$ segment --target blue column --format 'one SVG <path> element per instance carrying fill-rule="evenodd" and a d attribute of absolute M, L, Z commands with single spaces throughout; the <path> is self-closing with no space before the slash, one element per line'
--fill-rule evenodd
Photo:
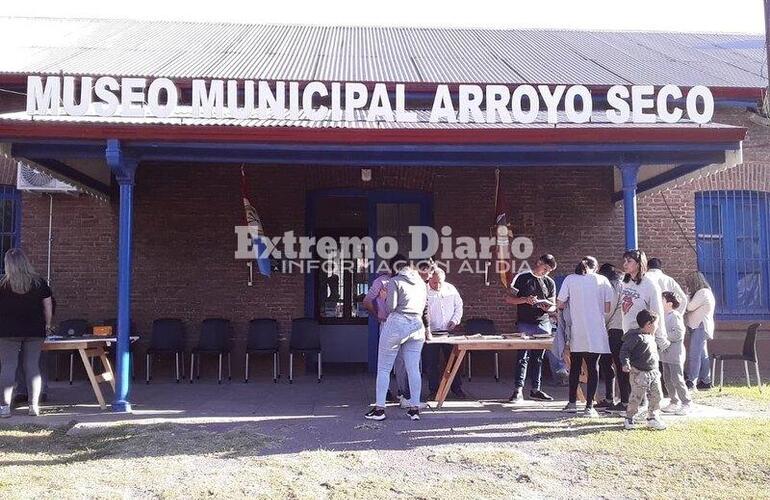
<path fill-rule="evenodd" d="M 130 301 L 131 287 L 131 274 L 133 206 L 133 191 L 135 183 L 135 175 L 138 163 L 135 159 L 124 156 L 119 140 L 108 140 L 106 151 L 107 163 L 114 174 L 119 185 L 120 198 L 119 204 L 118 278 L 117 345 L 115 374 L 116 378 L 115 396 L 112 406 L 113 411 L 120 412 L 131 412 L 131 403 L 127 400 L 130 387 L 130 351 L 131 305 Z"/>
<path fill-rule="evenodd" d="M 620 165 L 620 169 L 622 177 L 622 184 L 624 204 L 625 244 L 627 250 L 638 249 L 637 208 L 637 201 L 636 197 L 637 189 L 638 172 L 640 167 L 639 163 L 625 163 Z"/>

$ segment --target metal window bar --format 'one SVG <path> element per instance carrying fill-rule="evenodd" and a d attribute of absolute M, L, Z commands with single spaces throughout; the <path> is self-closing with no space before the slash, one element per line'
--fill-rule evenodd
<path fill-rule="evenodd" d="M 696 240 L 698 252 L 698 268 L 711 284 L 717 300 L 717 314 L 727 318 L 770 317 L 770 193 L 745 190 L 714 190 L 696 193 Z"/>
<path fill-rule="evenodd" d="M 0 185 L 0 274 L 4 274 L 3 263 L 3 257 L 7 250 L 18 245 L 20 219 L 19 215 L 19 194 L 14 186 L 6 185 Z"/>

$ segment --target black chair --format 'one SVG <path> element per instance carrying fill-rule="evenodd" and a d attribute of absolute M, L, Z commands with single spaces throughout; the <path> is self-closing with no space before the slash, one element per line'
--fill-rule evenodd
<path fill-rule="evenodd" d="M 117 337 L 117 318 L 109 318 L 103 321 L 103 325 L 111 327 L 113 336 Z M 130 368 L 131 376 L 132 380 L 135 380 L 135 355 L 134 351 L 131 347 L 131 343 L 129 341 L 130 359 Z M 137 331 L 136 326 L 133 320 L 131 320 L 130 325 L 130 331 L 129 336 L 137 336 Z M 117 361 L 115 364 L 117 365 Z"/>
<path fill-rule="evenodd" d="M 262 355 L 267 354 L 273 354 L 273 379 L 275 384 L 280 376 L 279 339 L 279 333 L 278 324 L 275 319 L 263 318 L 250 320 L 249 324 L 245 360 L 245 371 L 244 382 L 248 384 L 249 376 L 249 364 L 250 354 Z"/>
<path fill-rule="evenodd" d="M 497 330 L 493 321 L 485 318 L 471 318 L 466 320 L 464 329 L 467 335 L 481 334 L 486 335 L 497 335 Z M 499 383 L 499 354 L 496 350 L 494 353 L 494 359 L 495 381 Z M 471 378 L 471 353 L 470 351 L 466 353 L 467 363 L 467 377 L 470 382 Z"/>
<path fill-rule="evenodd" d="M 729 361 L 734 360 L 743 361 L 745 370 L 747 386 L 751 387 L 748 365 L 749 361 L 754 364 L 755 372 L 757 379 L 757 385 L 761 394 L 762 389 L 762 384 L 759 371 L 756 347 L 756 340 L 757 332 L 761 324 L 755 322 L 748 327 L 744 341 L 742 353 L 728 354 L 712 354 L 712 373 L 715 377 L 716 362 L 720 361 L 720 393 L 723 387 L 724 371 L 724 361 Z"/>
<path fill-rule="evenodd" d="M 173 353 L 175 357 L 176 381 L 178 383 L 180 379 L 180 356 L 183 368 L 184 364 L 184 350 L 185 326 L 182 320 L 174 318 L 163 318 L 154 320 L 152 325 L 151 344 L 146 353 L 146 383 L 149 384 L 151 378 L 151 366 L 150 361 L 152 355 Z"/>
<path fill-rule="evenodd" d="M 196 355 L 198 360 L 197 369 L 197 378 L 200 379 L 201 354 L 211 354 L 218 355 L 218 383 L 221 384 L 222 380 L 222 359 L 224 354 L 227 354 L 228 364 L 228 379 L 232 380 L 231 371 L 231 357 L 230 340 L 232 337 L 233 329 L 230 320 L 221 318 L 206 318 L 201 324 L 201 329 L 198 344 L 191 352 L 190 379 L 190 383 L 193 383 L 193 374 L 195 366 L 195 361 Z"/>
<path fill-rule="evenodd" d="M 90 324 L 87 320 L 80 318 L 76 318 L 74 319 L 68 319 L 60 322 L 56 329 L 56 335 L 67 338 L 72 337 L 80 337 L 92 334 L 92 329 Z M 74 362 L 74 351 L 70 351 L 69 358 L 69 383 L 71 386 L 73 382 Z M 58 380 L 58 356 L 57 358 L 56 375 L 55 380 Z"/>
<path fill-rule="evenodd" d="M 315 353 L 317 356 L 317 371 L 318 383 L 321 383 L 322 371 L 320 333 L 319 324 L 315 319 L 309 318 L 297 318 L 292 321 L 289 355 L 289 384 L 293 383 L 293 357 L 295 353 L 305 355 Z"/>

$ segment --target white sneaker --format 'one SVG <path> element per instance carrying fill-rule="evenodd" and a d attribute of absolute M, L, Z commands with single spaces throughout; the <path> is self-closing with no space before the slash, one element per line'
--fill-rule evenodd
<path fill-rule="evenodd" d="M 11 417 L 11 407 L 8 405 L 0 405 L 0 418 L 7 418 Z"/>
<path fill-rule="evenodd" d="M 680 410 L 680 405 L 677 403 L 670 403 L 670 404 L 663 408 L 661 412 L 668 413 L 676 413 Z"/>
<path fill-rule="evenodd" d="M 665 430 L 668 426 L 663 422 L 657 418 L 647 419 L 647 426 L 652 429 L 657 430 Z"/>
<path fill-rule="evenodd" d="M 692 408 L 690 404 L 682 404 L 680 408 L 677 410 L 675 414 L 680 416 L 684 416 L 690 414 L 692 410 Z"/>
<path fill-rule="evenodd" d="M 627 430 L 632 430 L 637 428 L 637 426 L 633 419 L 625 418 L 624 421 L 624 428 Z"/>
<path fill-rule="evenodd" d="M 583 416 L 587 418 L 598 418 L 599 416 L 598 412 L 592 407 L 587 407 L 584 411 Z"/>
<path fill-rule="evenodd" d="M 577 407 L 576 403 L 568 403 L 562 410 L 563 412 L 570 413 L 576 413 L 579 411 Z"/>

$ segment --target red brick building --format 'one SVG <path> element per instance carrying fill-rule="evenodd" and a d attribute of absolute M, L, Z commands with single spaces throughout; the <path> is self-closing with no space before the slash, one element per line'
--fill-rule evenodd
<path fill-rule="evenodd" d="M 205 43 L 198 38 L 212 26 L 180 23 L 161 28 L 156 23 L 11 19 L 2 21 L 11 31 L 29 27 L 51 41 L 54 32 L 81 33 L 81 45 L 40 49 L 19 46 L 14 59 L 0 63 L 0 141 L 7 144 L 5 151 L 83 189 L 80 196 L 16 193 L 16 161 L 6 158 L 0 168 L 0 181 L 20 218 L 20 224 L 6 223 L 7 242 L 23 246 L 40 271 L 47 268 L 49 216 L 52 202 L 51 282 L 58 301 L 57 319 L 82 317 L 96 323 L 115 316 L 118 309 L 118 239 L 121 194 L 108 166 L 109 138 L 127 155 L 139 142 L 144 153 L 137 168 L 133 196 L 133 267 L 131 275 L 131 318 L 142 338 L 135 349 L 142 353 L 154 318 L 179 317 L 188 324 L 188 347 L 195 344 L 201 319 L 226 316 L 234 323 L 234 372 L 240 373 L 248 319 L 275 317 L 286 334 L 294 317 L 323 315 L 317 304 L 316 276 L 276 272 L 269 279 L 255 274 L 251 287 L 246 262 L 232 258 L 237 241 L 232 228 L 243 221 L 240 166 L 245 163 L 252 199 L 269 235 L 371 231 L 371 217 L 384 233 L 399 233 L 407 223 L 426 221 L 436 228 L 451 226 L 454 236 L 488 236 L 493 211 L 496 165 L 501 168 L 502 189 L 508 198 L 514 233 L 534 241 L 534 255 L 552 252 L 561 264 L 556 274 L 568 274 L 579 257 L 588 254 L 619 265 L 626 244 L 620 160 L 640 164 L 638 192 L 638 246 L 650 255 L 662 258 L 667 272 L 678 279 L 699 267 L 696 197 L 705 192 L 750 192 L 761 206 L 769 195 L 770 128 L 752 119 L 766 84 L 757 50 L 762 37 L 676 34 L 415 30 L 413 68 L 379 45 L 386 38 L 409 46 L 406 30 L 339 29 L 340 51 L 316 51 L 310 64 L 316 72 L 306 74 L 298 59 L 314 34 L 302 27 L 216 26 L 220 37 Z M 69 74 L 165 76 L 182 84 L 192 78 L 246 78 L 339 81 L 414 81 L 410 91 L 418 101 L 440 82 L 585 84 L 598 93 L 615 83 L 712 87 L 718 105 L 713 122 L 732 126 L 620 126 L 552 127 L 546 136 L 542 131 L 485 128 L 424 130 L 304 129 L 299 125 L 243 127 L 115 120 L 75 120 L 53 117 L 38 122 L 23 115 L 26 74 Z M 450 272 L 447 278 L 458 287 L 465 301 L 465 317 L 489 317 L 503 330 L 514 329 L 515 311 L 503 302 L 505 292 L 492 275 Z M 756 217 L 760 243 L 757 299 L 750 314 L 721 314 L 714 349 L 738 346 L 748 323 L 770 317 L 766 215 Z M 371 362 L 371 337 L 364 317 L 327 322 L 328 362 Z M 210 45 L 253 47 L 255 68 L 237 67 L 227 54 L 203 64 Z M 308 153 L 289 146 L 293 144 L 344 144 L 346 149 L 310 148 Z M 760 339 L 763 370 L 769 369 L 770 340 Z M 744 136 L 741 163 L 733 167 L 731 153 Z M 333 56 L 351 66 L 335 66 L 327 60 Z M 373 61 L 359 66 L 359 50 Z M 248 49 L 231 52 L 248 61 Z M 260 51 L 250 41 L 278 49 Z M 363 180 L 362 169 L 371 169 L 371 180 Z M 480 54 L 471 65 L 468 50 Z"/>

